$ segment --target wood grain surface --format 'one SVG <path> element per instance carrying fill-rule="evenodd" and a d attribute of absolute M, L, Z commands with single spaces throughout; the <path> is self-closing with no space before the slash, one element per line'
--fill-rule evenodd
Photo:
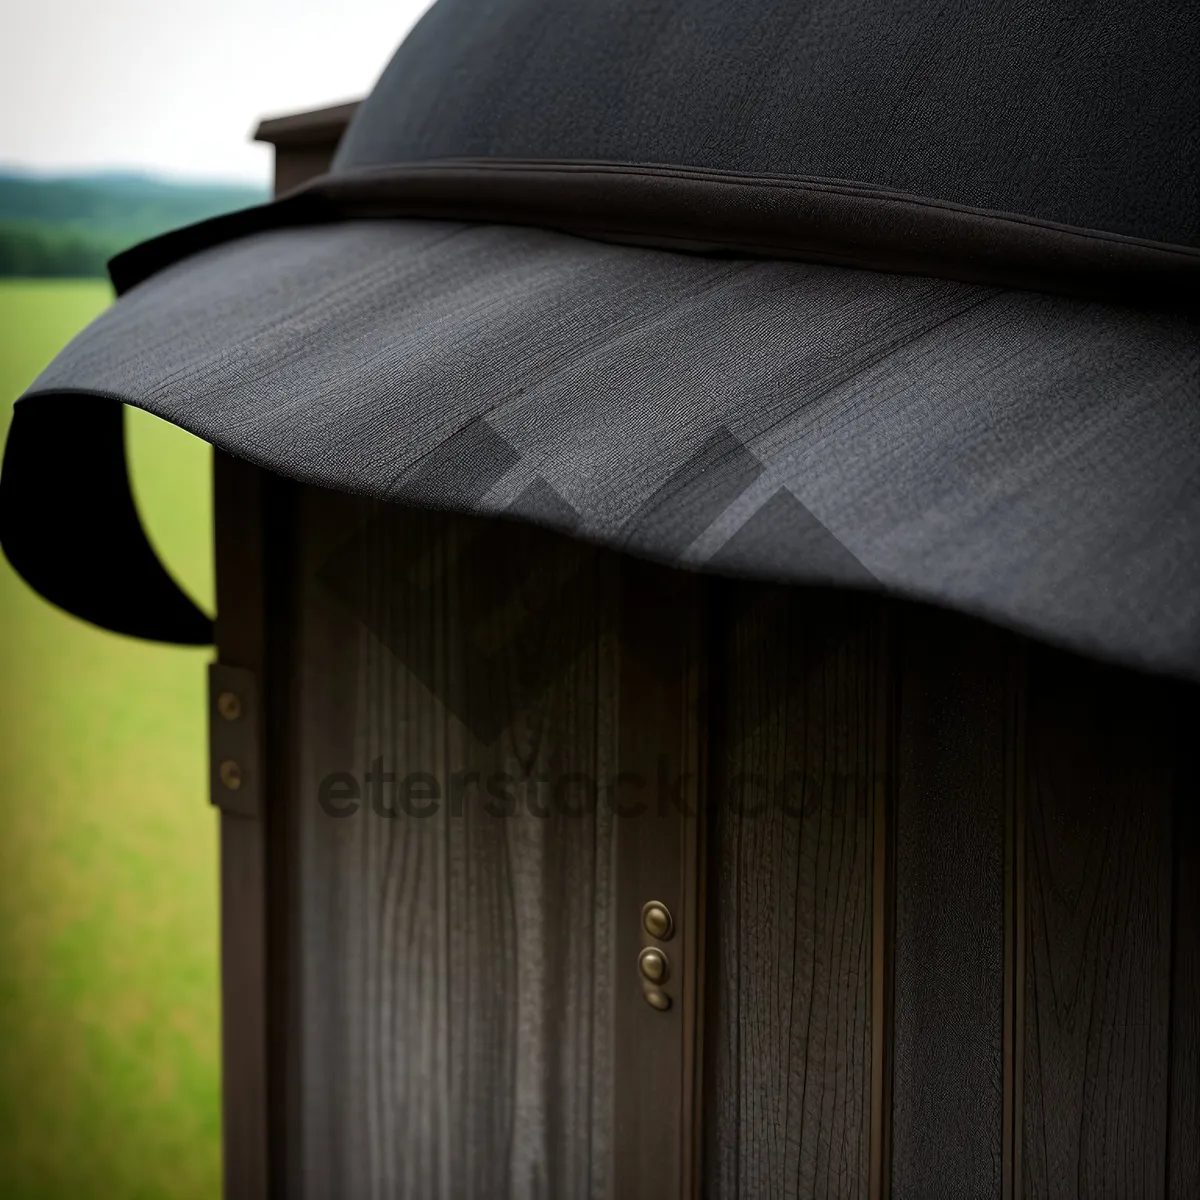
<path fill-rule="evenodd" d="M 1170 1088 L 1167 1200 L 1183 1200 L 1200 1195 L 1200 753 L 1200 689 L 1178 686 L 1166 701 L 1173 710 L 1178 773 L 1173 808 L 1174 876 L 1171 1015 Z"/>
<path fill-rule="evenodd" d="M 914 607 L 903 608 L 896 645 L 894 978 L 892 1040 L 891 1194 L 899 1200 L 928 1200 L 932 1197 L 1001 1197 L 1003 1164 L 1005 911 L 1006 825 L 1013 780 L 1011 751 L 1018 714 L 1010 664 L 1016 650 L 1015 637 L 951 614 Z"/>
<path fill-rule="evenodd" d="M 296 1193 L 314 1197 L 569 1197 L 607 1194 L 611 1155 L 613 825 L 609 808 L 555 786 L 570 776 L 594 779 L 612 773 L 616 677 L 604 606 L 616 602 L 593 564 L 550 561 L 575 547 L 523 531 L 524 547 L 539 557 L 534 579 L 521 574 L 528 561 L 516 542 L 471 553 L 481 529 L 466 520 L 338 504 L 322 495 L 307 513 L 305 600 L 301 639 L 305 697 L 301 824 L 304 1115 Z M 354 815 L 330 818 L 317 803 L 319 781 L 341 771 L 363 784 Z M 573 576 L 571 602 L 548 619 L 536 592 L 557 565 Z M 357 526 L 363 537 L 332 560 L 338 578 L 329 578 L 325 556 Z M 372 792 L 365 780 L 373 766 L 398 780 Z"/>
<path fill-rule="evenodd" d="M 1037 647 L 1031 653 L 1028 689 L 1027 980 L 1025 1005 L 1024 1184 L 1026 1197 L 1132 1199 L 1165 1194 L 1169 1089 L 1172 910 L 1171 814 L 1178 779 L 1169 691 L 1158 682 Z"/>
<path fill-rule="evenodd" d="M 293 530 L 298 559 L 287 631 L 291 702 L 268 723 L 290 758 L 271 769 L 287 786 L 285 869 L 272 871 L 274 992 L 270 1098 L 282 1195 L 321 1200 L 398 1197 L 839 1198 L 1189 1198 L 1200 1193 L 1200 922 L 1196 690 L 1088 662 L 964 617 L 879 597 L 707 579 L 651 567 L 523 526 L 407 510 L 303 488 Z M 664 900 L 682 923 L 669 943 L 671 1010 L 647 1006 L 636 969 L 642 902 Z M 261 1059 L 235 1061 L 233 1073 L 261 1090 Z M 245 1025 L 226 1044 L 250 1046 L 252 1004 L 238 1000 Z M 619 816 L 615 780 L 622 800 L 648 800 L 650 814 Z"/>
<path fill-rule="evenodd" d="M 1065 1198 L 1190 1196 L 1197 1192 L 1200 995 L 1197 886 L 1197 690 L 1087 661 L 965 617 L 913 604 L 889 602 L 886 622 L 864 600 L 730 584 L 714 642 L 713 743 L 708 1084 L 704 1191 L 708 1196 Z M 884 1066 L 872 1089 L 864 1053 L 871 1013 L 870 967 L 884 969 Z M 888 794 L 884 871 L 872 870 L 865 791 L 869 768 Z M 751 817 L 743 804 L 786 772 L 805 781 L 818 802 L 790 813 L 771 795 Z M 861 1139 L 869 1106 L 883 1114 L 881 1177 L 868 1180 Z M 869 962 L 863 950 L 873 912 L 884 955 Z"/>
<path fill-rule="evenodd" d="M 710 865 L 708 1100 L 705 1192 L 706 1196 L 865 1197 L 868 1179 L 873 798 L 887 732 L 878 726 L 883 687 L 880 606 L 874 600 L 733 584 L 724 591 L 713 676 L 712 796 L 715 807 Z"/>

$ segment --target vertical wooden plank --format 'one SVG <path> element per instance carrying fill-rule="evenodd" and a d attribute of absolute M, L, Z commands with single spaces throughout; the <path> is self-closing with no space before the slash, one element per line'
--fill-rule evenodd
<path fill-rule="evenodd" d="M 869 1200 L 890 1200 L 892 1173 L 894 1042 L 893 1029 L 895 926 L 895 782 L 894 775 L 896 730 L 895 715 L 895 659 L 896 605 L 886 604 L 881 607 L 879 630 L 882 647 L 881 669 L 886 671 L 877 695 L 876 739 L 885 768 L 879 771 L 873 783 L 871 890 L 870 1053 L 869 1094 L 868 1188 Z"/>
<path fill-rule="evenodd" d="M 1006 766 L 1009 781 L 1005 829 L 1004 992 L 1002 1175 L 1002 1200 L 1023 1200 L 1023 1155 L 1025 1084 L 1028 916 L 1027 864 L 1028 782 L 1028 667 L 1030 642 L 1022 637 L 1014 639 L 1008 675 L 1012 720 Z"/>
<path fill-rule="evenodd" d="M 617 822 L 617 885 L 615 910 L 615 1163 L 614 1194 L 618 1197 L 692 1197 L 698 1194 L 699 1105 L 701 1032 L 701 881 L 697 872 L 703 835 L 703 751 L 700 722 L 705 685 L 703 583 L 698 577 L 630 559 L 620 560 L 618 763 L 621 781 Z M 637 963 L 642 948 L 659 948 L 669 961 L 670 975 L 662 988 L 671 1006 L 662 1012 L 647 1003 Z M 641 908 L 652 899 L 668 906 L 676 928 L 668 940 L 651 938 L 642 927 Z"/>
<path fill-rule="evenodd" d="M 708 852 L 708 729 L 705 717 L 709 696 L 708 659 L 706 654 L 700 665 L 699 703 L 693 713 L 696 741 L 694 758 L 697 772 L 696 819 L 685 824 L 682 849 L 683 869 L 682 919 L 684 924 L 686 971 L 684 976 L 682 1038 L 682 1178 L 678 1193 L 682 1200 L 700 1200 L 704 1194 L 703 1138 L 704 1134 L 704 1054 L 706 1043 L 707 870 Z M 700 603 L 699 619 L 706 627 L 709 615 L 707 604 Z"/>
<path fill-rule="evenodd" d="M 298 483 L 263 472 L 261 486 L 264 492 L 264 662 L 260 684 L 260 713 L 266 758 L 263 821 L 266 880 L 266 954 L 268 1194 L 273 1198 L 288 1197 L 289 1164 L 296 1158 L 297 1116 L 300 1098 L 291 1068 L 298 1031 L 297 947 L 291 919 L 303 881 L 295 876 L 297 831 L 292 800 L 298 788 L 293 751 L 298 711 L 294 656 L 297 591 L 296 502 Z"/>
<path fill-rule="evenodd" d="M 231 1200 L 264 1200 L 268 1193 L 267 958 L 267 884 L 265 796 L 269 774 L 262 720 L 256 757 L 264 766 L 257 816 L 220 813 L 220 891 L 224 1195 Z M 251 671 L 260 681 L 268 657 L 264 619 L 266 576 L 264 534 L 267 518 L 267 475 L 218 451 L 214 455 L 214 481 L 218 655 L 221 662 Z"/>
<path fill-rule="evenodd" d="M 709 1001 L 708 1124 L 705 1189 L 708 1196 L 867 1196 L 869 1181 L 873 921 L 872 874 L 878 800 L 887 775 L 888 652 L 883 604 L 876 598 L 738 584 L 724 591 L 720 660 L 714 668 L 714 701 L 725 709 L 714 717 L 711 752 L 710 954 L 715 961 Z"/>
<path fill-rule="evenodd" d="M 1018 696 L 1014 695 L 1012 666 L 1018 639 L 982 623 L 925 607 L 905 605 L 900 611 L 896 729 L 895 892 L 891 1194 L 901 1200 L 939 1195 L 1001 1199 L 1003 1169 L 1006 924 L 1006 832 L 1013 789 L 1012 749 L 1017 736 Z"/>
<path fill-rule="evenodd" d="M 1167 1146 L 1172 864 L 1171 807 L 1177 780 L 1168 693 L 1160 682 L 1036 646 L 1030 648 L 1028 737 L 1026 1029 L 1022 1159 L 1025 1197 L 1128 1200 L 1163 1196 Z"/>
<path fill-rule="evenodd" d="M 1173 810 L 1174 872 L 1170 1056 L 1167 1200 L 1189 1200 L 1200 1195 L 1200 750 L 1200 688 L 1180 686 L 1172 689 L 1170 703 L 1174 713 L 1175 745 L 1179 770 Z"/>
<path fill-rule="evenodd" d="M 699 786 L 697 710 L 698 656 L 686 619 L 693 577 L 662 572 L 523 526 L 406 510 L 305 490 L 297 685 L 300 696 L 297 929 L 301 967 L 297 1086 L 304 1097 L 290 1194 L 329 1200 L 380 1196 L 677 1196 L 687 1183 L 689 1042 L 700 1026 L 691 976 L 700 962 L 683 848 L 699 831 L 675 808 L 656 816 L 661 773 L 695 806 Z M 642 998 L 637 970 L 641 904 L 652 897 L 670 903 L 679 926 L 670 943 L 672 1009 L 657 1013 Z M 638 772 L 644 786 L 613 796 L 620 773 Z M 640 799 L 650 811 L 616 817 L 616 803 Z"/>
<path fill-rule="evenodd" d="M 220 815 L 221 957 L 223 1141 L 224 1195 L 231 1200 L 260 1200 L 267 1194 L 267 1139 L 265 915 L 262 824 L 254 819 L 224 814 Z"/>

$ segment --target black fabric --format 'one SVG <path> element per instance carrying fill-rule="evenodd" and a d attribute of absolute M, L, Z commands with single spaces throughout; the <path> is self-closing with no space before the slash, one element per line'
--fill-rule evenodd
<path fill-rule="evenodd" d="M 789 581 L 885 589 L 965 610 L 1117 662 L 1200 679 L 1200 355 L 1195 278 L 1200 229 L 1200 5 L 1071 0 L 1064 5 L 754 0 L 439 0 L 408 38 L 352 121 L 327 178 L 281 201 L 175 232 L 117 257 L 110 268 L 121 299 L 63 352 L 18 403 L 0 486 L 0 541 L 19 572 L 53 600 L 107 627 L 180 642 L 207 638 L 206 620 L 155 564 L 137 521 L 111 416 L 117 398 L 159 414 L 227 450 L 302 481 L 419 504 L 516 517 L 681 566 Z"/>
<path fill-rule="evenodd" d="M 112 260 L 109 271 L 119 294 L 172 263 L 203 248 L 272 228 L 358 219 L 428 218 L 524 224 L 613 242 L 703 253 L 815 261 L 1161 307 L 1200 305 L 1200 250 L 974 209 L 879 188 L 782 176 L 747 176 L 726 172 L 597 163 L 528 162 L 483 159 L 449 160 L 350 170 L 318 177 L 278 201 L 172 232 L 132 248 Z"/>
<path fill-rule="evenodd" d="M 673 565 L 765 579 L 880 589 L 957 608 L 1097 656 L 1200 680 L 1200 328 L 1195 317 L 920 277 L 802 263 L 708 258 L 597 242 L 530 228 L 412 220 L 352 222 L 263 233 L 202 252 L 141 282 L 71 343 L 17 405 L 53 414 L 80 387 L 124 398 L 227 450 L 294 479 L 408 504 L 519 518 Z M 87 478 L 57 477 L 66 503 L 92 504 Z M 29 470 L 45 470 L 54 458 L 45 452 Z"/>
<path fill-rule="evenodd" d="M 440 158 L 476 157 L 605 160 L 859 181 L 962 204 L 1173 243 L 1200 245 L 1200 4 L 1175 0 L 1065 0 L 1061 2 L 869 0 L 439 0 L 409 35 L 354 118 L 334 160 L 336 169 Z"/>
<path fill-rule="evenodd" d="M 183 644 L 206 645 L 212 642 L 212 623 L 170 577 L 145 536 L 129 486 L 123 433 L 125 405 L 115 396 L 61 393 L 52 404 L 18 404 L 15 409 L 0 474 L 0 546 L 13 568 L 46 599 L 78 617 L 115 632 Z"/>

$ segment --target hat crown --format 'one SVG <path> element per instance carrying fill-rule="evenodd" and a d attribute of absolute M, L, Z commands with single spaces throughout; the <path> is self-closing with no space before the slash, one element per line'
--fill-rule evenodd
<path fill-rule="evenodd" d="M 333 170 L 445 158 L 476 157 L 624 162 L 857 181 L 964 205 L 1177 244 L 1200 245 L 1200 5 L 1170 1 L 1061 0 L 1057 4 L 867 0 L 438 0 L 401 45 L 344 136 Z"/>

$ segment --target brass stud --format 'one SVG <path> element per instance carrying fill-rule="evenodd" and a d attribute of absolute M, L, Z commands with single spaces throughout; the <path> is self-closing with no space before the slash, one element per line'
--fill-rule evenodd
<path fill-rule="evenodd" d="M 667 1011 L 671 1006 L 671 999 L 661 989 L 654 987 L 646 987 L 644 990 L 644 996 L 647 1002 L 655 1009 L 661 1011 Z"/>
<path fill-rule="evenodd" d="M 658 901 L 650 901 L 643 906 L 642 913 L 642 925 L 647 934 L 661 941 L 669 940 L 673 933 L 673 920 L 667 907 Z"/>
<path fill-rule="evenodd" d="M 229 790 L 238 790 L 242 784 L 242 772 L 239 764 L 232 760 L 225 760 L 220 763 L 218 770 L 218 775 L 222 784 Z"/>
<path fill-rule="evenodd" d="M 638 961 L 639 969 L 643 977 L 654 984 L 660 984 L 666 981 L 669 973 L 669 965 L 665 954 L 657 948 L 651 947 L 643 949 L 640 953 Z"/>
<path fill-rule="evenodd" d="M 240 718 L 242 711 L 240 697 L 235 693 L 226 691 L 219 694 L 217 700 L 217 709 L 219 713 L 225 720 L 234 721 Z"/>

